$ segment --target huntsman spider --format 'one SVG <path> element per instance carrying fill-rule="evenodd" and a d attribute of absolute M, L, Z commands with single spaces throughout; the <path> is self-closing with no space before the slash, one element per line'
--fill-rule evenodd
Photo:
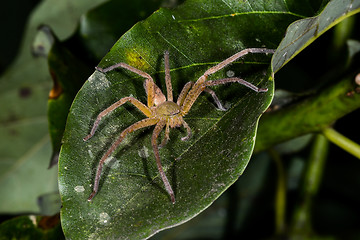
<path fill-rule="evenodd" d="M 250 53 L 274 53 L 274 49 L 258 48 L 247 48 L 235 54 L 209 69 L 195 82 L 187 82 L 181 92 L 176 102 L 173 101 L 172 85 L 170 75 L 169 56 L 169 52 L 165 51 L 164 55 L 165 67 L 165 78 L 167 93 L 167 99 L 160 89 L 154 82 L 153 78 L 149 74 L 131 66 L 125 63 L 118 63 L 104 69 L 99 67 L 95 67 L 100 72 L 105 73 L 117 68 L 123 68 L 145 78 L 144 86 L 147 96 L 147 106 L 133 97 L 126 97 L 122 98 L 101 112 L 97 117 L 91 130 L 90 134 L 83 138 L 85 142 L 94 135 L 101 119 L 119 107 L 128 102 L 132 104 L 144 114 L 146 118 L 135 123 L 123 130 L 117 140 L 111 146 L 102 157 L 98 165 L 94 182 L 93 190 L 87 201 L 91 201 L 98 192 L 100 178 L 103 166 L 105 161 L 114 151 L 128 134 L 142 128 L 155 125 L 155 128 L 152 135 L 151 142 L 158 170 L 165 187 L 171 199 L 172 203 L 175 203 L 175 194 L 163 170 L 159 153 L 159 147 L 164 147 L 169 139 L 170 128 L 180 127 L 183 126 L 188 134 L 180 139 L 184 141 L 191 137 L 191 129 L 183 118 L 188 113 L 200 94 L 204 91 L 210 94 L 213 98 L 219 109 L 226 110 L 220 102 L 214 91 L 208 87 L 229 83 L 237 82 L 257 92 L 267 92 L 268 88 L 260 88 L 238 77 L 232 77 L 216 80 L 207 80 L 209 75 L 213 74 L 242 57 Z M 159 134 L 165 126 L 165 135 L 160 145 L 158 147 L 157 141 Z"/>

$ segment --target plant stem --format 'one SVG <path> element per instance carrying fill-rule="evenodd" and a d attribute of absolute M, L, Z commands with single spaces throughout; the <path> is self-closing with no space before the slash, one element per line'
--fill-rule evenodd
<path fill-rule="evenodd" d="M 275 199 L 275 223 L 276 235 L 280 236 L 284 234 L 285 232 L 285 222 L 286 200 L 286 176 L 282 160 L 280 156 L 275 150 L 271 149 L 270 148 L 269 152 L 276 164 L 277 174 L 278 178 L 277 179 L 277 185 Z"/>
<path fill-rule="evenodd" d="M 328 149 L 329 144 L 326 138 L 324 138 L 321 134 L 316 135 L 309 159 L 309 163 L 307 167 L 304 182 L 303 191 L 305 195 L 313 196 L 317 193 L 320 183 L 322 176 L 323 168 L 327 157 Z"/>
<path fill-rule="evenodd" d="M 346 45 L 346 41 L 351 38 L 351 34 L 353 33 L 355 24 L 355 16 L 352 16 L 345 19 L 335 26 L 334 29 L 333 48 L 332 46 L 333 51 L 338 51 L 342 50 L 345 46 Z"/>
<path fill-rule="evenodd" d="M 328 142 L 326 138 L 322 135 L 318 134 L 315 139 L 308 162 L 305 172 L 302 187 L 302 191 L 301 195 L 300 200 L 295 208 L 291 225 L 290 234 L 292 238 L 306 239 L 312 234 L 311 219 L 311 213 L 312 199 L 316 194 L 318 190 L 328 151 Z"/>
<path fill-rule="evenodd" d="M 352 141 L 332 128 L 327 128 L 322 131 L 322 132 L 325 137 L 330 141 L 349 153 L 356 157 L 360 159 L 360 145 Z"/>

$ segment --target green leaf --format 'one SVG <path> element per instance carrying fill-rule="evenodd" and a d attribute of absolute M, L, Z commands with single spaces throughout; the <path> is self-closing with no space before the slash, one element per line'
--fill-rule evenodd
<path fill-rule="evenodd" d="M 73 103 L 68 119 L 59 164 L 59 186 L 63 204 L 62 213 L 62 224 L 66 238 L 100 238 L 135 239 L 146 238 L 161 230 L 185 222 L 198 214 L 206 208 L 242 174 L 250 158 L 254 144 L 258 118 L 271 102 L 273 93 L 273 83 L 268 66 L 271 57 L 263 54 L 253 54 L 213 75 L 209 79 L 219 79 L 225 77 L 232 72 L 257 85 L 270 88 L 267 93 L 257 93 L 237 84 L 233 84 L 214 88 L 220 99 L 230 108 L 225 112 L 217 110 L 212 98 L 205 94 L 200 96 L 185 119 L 193 131 L 193 137 L 185 143 L 179 139 L 185 134 L 183 129 L 172 129 L 170 135 L 171 140 L 160 152 L 164 169 L 175 192 L 176 203 L 172 204 L 164 188 L 155 164 L 150 141 L 152 128 L 137 131 L 127 137 L 105 165 L 101 178 L 99 191 L 91 203 L 86 201 L 92 190 L 97 163 L 123 129 L 144 117 L 138 110 L 126 104 L 112 113 L 102 121 L 95 135 L 86 142 L 82 140 L 89 132 L 98 114 L 120 98 L 132 95 L 141 101 L 146 103 L 146 95 L 143 86 L 143 79 L 136 75 L 120 69 L 104 74 L 97 71 L 91 76 L 79 92 Z M 276 48 L 289 24 L 301 16 L 292 12 L 281 2 L 257 1 L 253 3 L 238 1 L 215 1 L 210 4 L 206 1 L 188 1 L 175 10 L 161 9 L 146 20 L 135 25 L 131 30 L 124 34 L 100 63 L 101 68 L 123 61 L 150 74 L 164 91 L 163 52 L 169 49 L 172 80 L 175 98 L 186 82 L 194 81 L 203 74 L 205 70 L 235 53 L 247 47 L 259 47 Z"/>
<path fill-rule="evenodd" d="M 319 37 L 326 31 L 343 20 L 359 12 L 360 10 L 360 0 L 350 0 L 338 1 L 332 0 L 328 4 L 318 16 L 297 21 L 291 24 L 288 29 L 286 35 L 279 46 L 272 60 L 272 66 L 275 73 L 306 47 Z"/>

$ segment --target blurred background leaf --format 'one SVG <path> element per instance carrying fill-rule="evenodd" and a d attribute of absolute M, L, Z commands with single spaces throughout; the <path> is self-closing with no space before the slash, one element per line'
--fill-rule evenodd
<path fill-rule="evenodd" d="M 60 223 L 59 214 L 48 217 L 44 216 L 26 215 L 14 218 L 5 222 L 0 225 L 0 240 L 15 239 L 35 239 L 39 240 L 54 239 L 60 240 L 61 239 L 65 239 L 62 231 Z"/>
<path fill-rule="evenodd" d="M 34 58 L 30 50 L 39 24 L 46 23 L 55 30 L 60 39 L 68 37 L 74 32 L 81 13 L 103 1 L 94 1 L 90 4 L 86 1 L 64 1 L 59 2 L 50 0 L 41 2 L 32 13 L 26 26 L 21 46 L 16 59 L 9 68 L 4 71 L 0 78 L 0 104 L 1 108 L 0 115 L 0 161 L 1 165 L 0 180 L 0 209 L 1 213 L 13 214 L 23 212 L 41 213 L 37 202 L 40 195 L 57 192 L 57 169 L 46 170 L 51 154 L 47 120 L 47 107 L 46 103 L 51 86 L 50 76 L 48 71 L 47 62 L 41 58 Z M 6 13 L 10 16 L 15 13 L 20 5 L 15 5 Z"/>

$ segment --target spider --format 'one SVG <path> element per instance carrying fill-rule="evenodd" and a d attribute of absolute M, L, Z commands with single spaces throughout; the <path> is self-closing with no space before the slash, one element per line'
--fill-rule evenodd
<path fill-rule="evenodd" d="M 160 89 L 154 82 L 153 78 L 149 74 L 122 62 L 111 66 L 104 69 L 96 66 L 96 70 L 105 73 L 117 68 L 123 68 L 145 78 L 144 86 L 147 96 L 147 106 L 133 97 L 126 97 L 122 98 L 101 112 L 97 117 L 91 130 L 90 134 L 83 138 L 85 142 L 94 135 L 101 119 L 125 103 L 129 102 L 142 112 L 148 118 L 146 118 L 135 123 L 123 130 L 118 138 L 102 157 L 98 165 L 94 182 L 93 190 L 88 199 L 90 202 L 98 192 L 100 178 L 103 166 L 105 161 L 114 151 L 128 134 L 142 128 L 154 125 L 156 125 L 151 138 L 151 142 L 156 161 L 157 167 L 165 188 L 171 199 L 172 203 L 175 203 L 175 196 L 171 186 L 163 170 L 159 153 L 159 147 L 163 147 L 169 139 L 170 128 L 180 127 L 183 126 L 188 134 L 180 139 L 184 141 L 189 139 L 192 135 L 190 126 L 185 122 L 183 118 L 189 111 L 196 100 L 203 91 L 208 92 L 212 97 L 220 110 L 226 110 L 220 102 L 214 91 L 208 87 L 229 83 L 237 82 L 257 92 L 267 92 L 268 88 L 260 88 L 238 77 L 232 77 L 216 80 L 207 80 L 208 76 L 218 71 L 247 54 L 252 53 L 274 53 L 275 50 L 263 48 L 247 48 L 235 54 L 209 69 L 195 82 L 187 82 L 181 92 L 176 102 L 174 102 L 173 97 L 169 63 L 169 52 L 165 51 L 164 55 L 165 69 L 165 80 L 167 92 L 167 99 Z M 158 145 L 157 140 L 160 133 L 165 126 L 165 135 L 160 145 Z"/>

